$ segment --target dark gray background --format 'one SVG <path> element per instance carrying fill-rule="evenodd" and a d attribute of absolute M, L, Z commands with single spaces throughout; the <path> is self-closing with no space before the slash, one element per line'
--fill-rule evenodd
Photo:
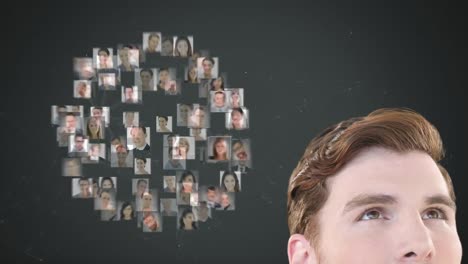
<path fill-rule="evenodd" d="M 349 117 L 366 114 L 379 107 L 410 107 L 423 114 L 440 130 L 448 154 L 444 163 L 452 175 L 458 197 L 458 216 L 459 232 L 463 245 L 467 238 L 467 228 L 459 226 L 467 221 L 467 195 L 464 189 L 466 166 L 465 154 L 467 109 L 465 100 L 466 74 L 465 9 L 449 6 L 408 4 L 363 4 L 328 6 L 288 2 L 278 6 L 265 1 L 262 7 L 222 7 L 215 4 L 148 2 L 114 2 L 98 5 L 75 1 L 65 4 L 43 3 L 41 7 L 27 7 L 25 2 L 14 8 L 3 8 L 4 46 L 2 50 L 8 59 L 4 64 L 1 112 L 4 148 L 2 155 L 0 229 L 2 258 L 16 258 L 29 263 L 122 262 L 154 263 L 160 261 L 167 263 L 285 263 L 288 234 L 286 220 L 286 193 L 288 177 L 309 140 L 325 127 Z M 238 198 L 235 213 L 218 216 L 219 226 L 215 231 L 176 238 L 170 227 L 161 234 L 145 235 L 133 225 L 100 222 L 88 203 L 71 199 L 69 179 L 60 177 L 59 154 L 55 141 L 55 133 L 50 124 L 50 104 L 75 103 L 71 97 L 72 57 L 90 55 L 92 47 L 141 42 L 141 32 L 159 30 L 167 34 L 194 34 L 196 49 L 207 49 L 220 58 L 221 71 L 228 73 L 230 83 L 245 88 L 246 104 L 250 108 L 255 172 L 243 179 L 243 192 Z"/>

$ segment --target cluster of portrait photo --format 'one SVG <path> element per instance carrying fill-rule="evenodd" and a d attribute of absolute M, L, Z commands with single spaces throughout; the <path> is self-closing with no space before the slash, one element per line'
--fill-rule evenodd
<path fill-rule="evenodd" d="M 116 48 L 106 47 L 92 48 L 92 55 L 73 58 L 74 81 L 69 85 L 73 87 L 73 103 L 51 106 L 51 122 L 56 131 L 57 143 L 62 152 L 62 175 L 71 178 L 71 197 L 88 201 L 103 221 L 132 221 L 145 232 L 162 232 L 164 222 L 173 221 L 179 230 L 209 229 L 215 215 L 235 210 L 236 200 L 242 189 L 242 183 L 252 171 L 251 142 L 249 138 L 249 111 L 244 105 L 244 88 L 228 88 L 227 74 L 219 72 L 219 58 L 211 57 L 208 50 L 193 51 L 193 36 L 164 36 L 159 32 L 144 32 L 141 44 L 120 44 Z"/>

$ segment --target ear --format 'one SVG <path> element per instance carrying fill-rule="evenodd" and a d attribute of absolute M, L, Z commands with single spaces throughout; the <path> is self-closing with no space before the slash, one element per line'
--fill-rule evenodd
<path fill-rule="evenodd" d="M 290 264 L 314 264 L 318 263 L 317 256 L 314 249 L 310 244 L 310 243 L 303 235 L 299 234 L 294 234 L 289 238 L 287 252 L 288 250 L 288 258 Z"/>

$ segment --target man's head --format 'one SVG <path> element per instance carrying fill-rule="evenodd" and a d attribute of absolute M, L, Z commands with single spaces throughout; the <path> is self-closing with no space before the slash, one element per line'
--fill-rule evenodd
<path fill-rule="evenodd" d="M 214 105 L 217 107 L 224 107 L 225 103 L 225 96 L 224 92 L 220 91 L 216 92 L 215 91 L 214 98 Z"/>
<path fill-rule="evenodd" d="M 81 134 L 76 134 L 74 138 L 75 150 L 78 151 L 83 151 L 84 149 L 84 144 L 85 140 L 83 135 Z"/>
<path fill-rule="evenodd" d="M 133 99 L 133 93 L 134 95 L 133 87 L 125 87 L 125 100 L 130 101 L 134 100 Z"/>
<path fill-rule="evenodd" d="M 90 183 L 88 179 L 86 178 L 80 178 L 78 182 L 79 183 L 80 191 L 81 194 L 87 194 L 85 195 L 89 194 L 90 187 Z"/>
<path fill-rule="evenodd" d="M 213 202 L 217 202 L 218 198 L 216 187 L 212 186 L 209 186 L 207 189 L 207 194 L 206 192 L 207 199 L 208 201 Z"/>
<path fill-rule="evenodd" d="M 74 113 L 69 112 L 69 113 L 66 114 L 65 119 L 65 126 L 68 130 L 72 130 L 76 128 L 76 118 Z"/>
<path fill-rule="evenodd" d="M 131 134 L 133 142 L 134 143 L 136 147 L 142 147 L 146 145 L 146 128 L 142 126 L 138 126 L 140 127 L 135 127 L 131 128 Z"/>
<path fill-rule="evenodd" d="M 443 156 L 443 147 L 439 133 L 424 117 L 412 111 L 403 109 L 380 109 L 364 117 L 349 119 L 329 128 L 312 140 L 291 176 L 288 191 L 288 222 L 291 236 L 288 243 L 288 254 L 290 263 L 396 263 L 404 262 L 433 263 L 461 263 L 461 246 L 455 225 L 455 197 L 452 184 L 448 173 L 439 163 Z"/>
<path fill-rule="evenodd" d="M 200 203 L 199 201 L 198 211 L 197 209 L 198 214 L 198 218 L 202 220 L 206 221 L 206 220 L 209 216 L 209 209 L 207 204 L 206 201 L 201 201 Z"/>
<path fill-rule="evenodd" d="M 167 187 L 173 189 L 171 188 L 175 188 L 175 177 L 173 176 L 164 176 L 164 180 L 165 182 Z"/>
<path fill-rule="evenodd" d="M 149 86 L 151 81 L 153 77 L 153 71 L 151 69 L 145 68 L 140 71 L 140 75 L 141 81 L 144 87 L 145 86 Z"/>
<path fill-rule="evenodd" d="M 108 65 L 108 59 L 110 55 L 110 53 L 109 49 L 105 48 L 102 48 L 98 50 L 98 55 L 99 61 L 101 65 L 102 66 L 107 67 Z"/>

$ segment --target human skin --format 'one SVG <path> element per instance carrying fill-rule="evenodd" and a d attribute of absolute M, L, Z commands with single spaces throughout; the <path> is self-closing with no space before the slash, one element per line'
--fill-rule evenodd
<path fill-rule="evenodd" d="M 223 183 L 226 188 L 227 191 L 230 192 L 235 192 L 235 188 L 234 190 L 236 183 L 235 185 L 235 180 L 233 175 L 227 175 L 224 179 Z"/>
<path fill-rule="evenodd" d="M 216 107 L 224 107 L 225 99 L 225 95 L 221 93 L 217 93 L 219 94 L 215 94 L 214 101 Z"/>
<path fill-rule="evenodd" d="M 151 90 L 150 84 L 151 84 L 152 77 L 151 74 L 145 71 L 144 71 L 140 73 L 141 83 L 142 81 L 142 86 L 143 90 Z"/>
<path fill-rule="evenodd" d="M 131 205 L 129 205 L 125 207 L 123 211 L 125 221 L 126 220 L 128 220 L 132 218 L 133 209 L 132 209 Z"/>
<path fill-rule="evenodd" d="M 193 213 L 188 213 L 183 219 L 184 224 L 184 228 L 185 230 L 189 230 L 193 229 L 192 224 L 193 220 L 194 222 L 194 217 Z"/>
<path fill-rule="evenodd" d="M 243 125 L 243 118 L 242 114 L 238 111 L 233 111 L 231 114 L 232 124 L 234 129 L 241 129 Z"/>
<path fill-rule="evenodd" d="M 168 188 L 172 190 L 175 190 L 175 181 L 173 177 L 165 177 L 165 181 Z"/>
<path fill-rule="evenodd" d="M 90 195 L 89 188 L 90 186 L 89 181 L 85 180 L 81 180 L 80 182 L 79 180 L 80 192 L 83 197 L 88 197 Z"/>
<path fill-rule="evenodd" d="M 411 151 L 407 153 L 399 153 L 379 147 L 364 150 L 335 175 L 326 180 L 327 187 L 330 191 L 329 197 L 318 214 L 319 234 L 318 244 L 314 244 L 301 234 L 295 234 L 290 237 L 288 244 L 289 263 L 347 263 L 351 264 L 382 263 L 439 263 L 450 264 L 461 263 L 462 249 L 456 226 L 454 203 L 450 197 L 447 185 L 437 165 L 428 154 L 417 151 Z"/>
<path fill-rule="evenodd" d="M 142 199 L 142 209 L 145 210 L 151 210 L 152 208 L 152 203 L 153 197 L 152 195 L 148 193 L 149 194 L 144 194 L 143 198 Z"/>
<path fill-rule="evenodd" d="M 131 133 L 133 141 L 136 147 L 141 147 L 145 146 L 146 142 L 145 134 L 143 132 L 141 128 L 132 128 L 132 133 Z"/>
<path fill-rule="evenodd" d="M 193 176 L 188 176 L 183 180 L 182 184 L 184 189 L 184 192 L 188 193 L 192 192 L 193 186 L 194 181 Z"/>
<path fill-rule="evenodd" d="M 211 75 L 212 67 L 213 69 L 213 64 L 208 60 L 204 60 L 202 63 L 203 70 L 205 75 Z"/>

